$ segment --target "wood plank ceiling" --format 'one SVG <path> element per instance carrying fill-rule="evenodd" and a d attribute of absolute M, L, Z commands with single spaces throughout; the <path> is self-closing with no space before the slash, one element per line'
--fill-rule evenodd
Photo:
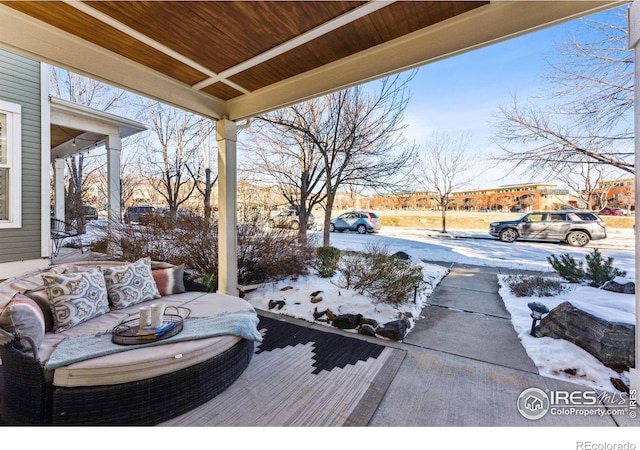
<path fill-rule="evenodd" d="M 0 1 L 0 45 L 41 59 L 160 100 L 216 118 L 224 115 L 238 119 L 411 67 L 556 21 L 570 18 L 609 6 L 616 2 L 545 2 L 545 8 L 540 8 L 538 2 L 442 1 L 48 1 Z M 344 62 L 362 54 L 361 68 L 356 61 L 350 66 Z M 21 36 L 18 27 L 30 27 L 31 36 Z M 88 56 L 91 51 L 103 56 L 102 60 Z M 517 11 L 532 18 L 515 17 Z M 391 52 L 375 55 L 381 49 Z M 505 25 L 503 17 L 512 18 Z M 496 29 L 486 30 L 492 23 Z"/>

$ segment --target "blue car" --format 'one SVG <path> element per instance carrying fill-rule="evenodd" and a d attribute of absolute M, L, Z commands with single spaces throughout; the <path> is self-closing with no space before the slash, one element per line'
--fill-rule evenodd
<path fill-rule="evenodd" d="M 350 211 L 342 214 L 330 221 L 330 232 L 339 231 L 356 231 L 361 234 L 371 233 L 379 231 L 381 228 L 379 217 L 373 212 L 361 211 Z"/>

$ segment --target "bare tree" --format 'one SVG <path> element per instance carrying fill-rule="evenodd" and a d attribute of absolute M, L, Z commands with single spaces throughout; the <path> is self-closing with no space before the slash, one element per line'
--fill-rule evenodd
<path fill-rule="evenodd" d="M 627 139 L 601 135 L 601 130 L 583 128 L 588 124 L 572 120 L 564 113 L 560 111 L 543 110 L 531 103 L 521 107 L 515 98 L 509 107 L 501 106 L 499 111 L 502 118 L 497 124 L 496 138 L 501 147 L 502 153 L 493 159 L 514 164 L 514 168 L 527 172 L 533 176 L 542 175 L 553 178 L 564 172 L 570 171 L 573 165 L 589 162 L 593 164 L 607 165 L 629 173 L 635 173 L 633 163 L 628 159 L 634 152 L 620 148 L 621 140 Z"/>
<path fill-rule="evenodd" d="M 633 122 L 630 117 L 633 110 L 633 53 L 628 47 L 628 38 L 626 6 L 604 13 L 597 18 L 584 20 L 590 31 L 589 36 L 598 36 L 588 41 L 574 37 L 570 40 L 558 46 L 559 61 L 550 66 L 548 96 L 521 103 L 513 96 L 512 103 L 500 108 L 496 139 L 503 151 L 494 159 L 511 163 L 517 168 L 527 171 L 534 176 L 542 174 L 554 179 L 560 174 L 572 172 L 574 166 L 584 164 L 610 166 L 627 173 L 634 173 L 633 154 Z"/>
<path fill-rule="evenodd" d="M 202 151 L 202 160 L 199 160 L 195 170 L 191 168 L 189 164 L 184 165 L 195 183 L 195 187 L 203 198 L 203 205 L 205 222 L 208 227 L 211 223 L 212 212 L 211 199 L 213 187 L 217 181 L 218 175 L 213 176 L 211 161 L 211 139 L 215 126 L 211 121 L 201 120 L 197 125 L 198 143 L 199 141 Z"/>
<path fill-rule="evenodd" d="M 408 83 L 414 74 L 407 76 L 395 76 L 381 80 L 378 91 L 373 92 L 362 86 L 354 87 L 291 107 L 291 114 L 285 115 L 271 114 L 263 116 L 259 119 L 294 133 L 300 137 L 306 146 L 321 156 L 321 167 L 324 172 L 325 209 L 323 239 L 323 246 L 330 245 L 329 226 L 334 202 L 339 189 L 348 186 L 357 186 L 372 191 L 407 185 L 403 178 L 409 171 L 409 164 L 415 160 L 416 155 L 415 146 L 407 145 L 400 131 L 404 128 L 403 119 L 408 100 Z M 304 175 L 299 172 L 293 176 Z"/>
<path fill-rule="evenodd" d="M 432 192 L 432 197 L 441 211 L 442 232 L 446 232 L 446 219 L 447 211 L 451 205 L 452 193 L 465 185 L 469 181 L 465 178 L 465 174 L 473 165 L 473 160 L 468 153 L 469 139 L 466 135 L 455 138 L 441 132 L 428 141 L 417 168 L 416 179 L 425 189 Z"/>
<path fill-rule="evenodd" d="M 199 123 L 204 119 L 197 116 L 157 102 L 147 101 L 144 108 L 144 118 L 150 124 L 151 132 L 144 141 L 145 153 L 140 164 L 141 172 L 146 174 L 150 184 L 166 202 L 169 208 L 171 217 L 175 220 L 177 210 L 192 194 L 196 188 L 196 184 L 190 176 L 187 167 L 197 156 L 201 138 L 198 132 Z"/>
<path fill-rule="evenodd" d="M 589 209 L 593 209 L 606 206 L 607 198 L 610 187 L 602 183 L 607 180 L 612 172 L 609 166 L 595 164 L 590 161 L 585 161 L 584 163 L 575 165 L 569 168 L 572 171 L 558 174 L 558 178 L 565 182 L 568 188 L 577 196 L 581 203 Z"/>
<path fill-rule="evenodd" d="M 309 130 L 314 121 L 318 120 L 314 102 L 306 102 L 274 112 L 255 121 L 256 126 L 253 131 L 252 144 L 249 153 L 254 156 L 248 158 L 247 171 L 253 174 L 254 180 L 258 181 L 266 175 L 270 180 L 275 181 L 281 194 L 290 208 L 295 209 L 298 215 L 298 233 L 300 242 L 306 242 L 306 234 L 310 215 L 313 209 L 325 200 L 326 194 L 324 190 L 325 180 L 324 161 L 314 142 L 309 137 Z"/>

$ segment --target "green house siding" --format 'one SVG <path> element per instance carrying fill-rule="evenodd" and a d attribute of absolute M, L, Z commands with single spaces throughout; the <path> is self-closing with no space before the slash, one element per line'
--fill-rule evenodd
<path fill-rule="evenodd" d="M 0 100 L 20 104 L 22 109 L 22 229 L 0 229 L 0 263 L 41 258 L 41 185 L 42 181 L 41 176 L 41 82 L 40 74 L 41 66 L 38 62 L 0 49 Z"/>

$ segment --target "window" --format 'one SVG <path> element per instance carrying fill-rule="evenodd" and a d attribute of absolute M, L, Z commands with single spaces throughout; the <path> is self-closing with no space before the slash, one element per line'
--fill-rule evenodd
<path fill-rule="evenodd" d="M 547 214 L 535 213 L 537 214 L 529 214 L 528 217 L 528 221 L 531 222 L 537 222 L 546 221 L 547 219 Z"/>
<path fill-rule="evenodd" d="M 21 140 L 21 105 L 0 101 L 0 228 L 17 228 L 21 226 Z"/>
<path fill-rule="evenodd" d="M 594 215 L 589 213 L 576 213 L 576 216 L 580 218 L 581 220 L 586 221 L 594 221 L 599 219 Z"/>

